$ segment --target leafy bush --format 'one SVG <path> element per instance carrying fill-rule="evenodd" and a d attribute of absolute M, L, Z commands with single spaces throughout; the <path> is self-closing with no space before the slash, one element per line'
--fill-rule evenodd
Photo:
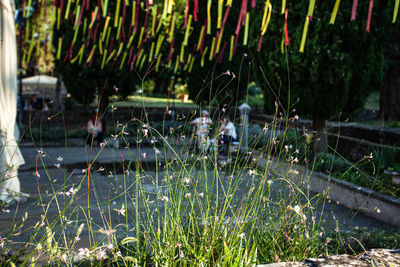
<path fill-rule="evenodd" d="M 311 167 L 315 164 L 314 170 L 321 172 L 328 173 L 340 171 L 344 172 L 345 171 L 350 169 L 350 168 L 355 165 L 353 164 L 347 160 L 336 155 L 331 153 L 318 153 L 316 156 L 316 161 L 315 163 L 311 162 L 309 167 Z"/>
<path fill-rule="evenodd" d="M 68 138 L 85 138 L 87 135 L 86 130 L 79 130 L 65 131 L 67 130 L 61 127 L 57 127 L 41 128 L 33 127 L 35 128 L 30 128 L 28 132 L 24 135 L 22 137 L 23 140 L 38 140 L 55 141 L 59 141 L 63 140 L 67 137 Z"/>

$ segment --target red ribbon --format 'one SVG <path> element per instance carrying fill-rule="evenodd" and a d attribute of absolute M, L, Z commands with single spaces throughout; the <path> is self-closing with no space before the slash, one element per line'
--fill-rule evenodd
<path fill-rule="evenodd" d="M 194 9 L 193 14 L 194 16 L 194 20 L 197 21 L 198 6 L 198 0 L 194 0 Z"/>
<path fill-rule="evenodd" d="M 135 18 L 134 33 L 138 32 L 137 31 L 138 23 L 139 15 L 139 11 L 140 1 L 138 0 L 136 2 L 136 9 Z"/>
<path fill-rule="evenodd" d="M 264 35 L 261 35 L 258 43 L 257 51 L 258 53 L 261 49 L 263 39 Z"/>
<path fill-rule="evenodd" d="M 186 0 L 185 14 L 184 23 L 184 28 L 186 28 L 188 19 L 189 5 L 190 0 Z"/>
<path fill-rule="evenodd" d="M 369 8 L 367 21 L 365 30 L 368 32 L 370 32 L 370 24 L 371 22 L 372 12 L 374 0 L 370 0 L 369 4 Z"/>
<path fill-rule="evenodd" d="M 287 21 L 289 9 L 286 9 L 285 12 L 285 24 L 284 28 L 285 32 L 285 42 L 286 46 L 289 46 L 289 38 L 288 34 Z"/>
<path fill-rule="evenodd" d="M 351 17 L 351 21 L 357 20 L 356 19 L 356 14 L 357 10 L 358 0 L 353 0 L 353 3 Z"/>

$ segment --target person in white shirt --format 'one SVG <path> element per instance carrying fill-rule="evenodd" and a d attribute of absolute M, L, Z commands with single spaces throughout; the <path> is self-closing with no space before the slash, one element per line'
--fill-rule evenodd
<path fill-rule="evenodd" d="M 199 148 L 203 148 L 202 144 L 207 144 L 205 148 L 208 148 L 208 144 L 207 138 L 209 133 L 210 127 L 213 123 L 211 119 L 209 118 L 209 114 L 207 110 L 202 110 L 201 115 L 201 117 L 199 117 L 190 122 L 190 125 L 195 126 L 196 126 L 196 132 L 195 132 L 198 139 L 198 146 Z"/>
<path fill-rule="evenodd" d="M 229 116 L 225 116 L 222 121 L 220 127 L 220 150 L 223 154 L 227 154 L 229 147 L 232 142 L 236 140 L 237 136 L 236 131 L 234 124 L 230 121 Z"/>

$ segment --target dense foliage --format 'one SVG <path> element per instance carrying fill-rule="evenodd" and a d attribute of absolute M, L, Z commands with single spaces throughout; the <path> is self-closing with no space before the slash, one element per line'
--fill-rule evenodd
<path fill-rule="evenodd" d="M 335 25 L 328 24 L 335 1 L 318 1 L 310 24 L 304 53 L 298 53 L 303 30 L 302 23 L 307 15 L 308 2 L 288 2 L 288 32 L 291 43 L 286 47 L 283 42 L 283 34 L 284 16 L 274 13 L 272 19 L 276 22 L 270 25 L 260 53 L 252 53 L 255 63 L 255 70 L 258 80 L 265 92 L 265 111 L 274 113 L 275 107 L 274 102 L 278 100 L 284 110 L 295 108 L 299 114 L 309 116 L 313 118 L 325 120 L 343 114 L 350 114 L 358 109 L 369 92 L 379 87 L 382 81 L 385 61 L 384 54 L 388 36 L 391 30 L 390 22 L 383 18 L 389 17 L 392 11 L 392 4 L 387 1 L 374 1 L 370 33 L 366 32 L 365 28 L 368 11 L 367 1 L 359 2 L 357 20 L 350 22 L 351 12 L 351 1 L 342 1 L 336 19 Z M 252 36 L 253 48 L 257 46 L 255 36 Z M 272 1 L 277 4 L 281 1 Z"/>

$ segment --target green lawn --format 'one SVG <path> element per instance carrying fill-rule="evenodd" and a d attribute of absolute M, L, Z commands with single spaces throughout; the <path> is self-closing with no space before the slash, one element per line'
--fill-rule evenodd
<path fill-rule="evenodd" d="M 137 96 L 128 96 L 127 100 L 123 101 L 118 101 L 118 99 L 114 97 L 110 97 L 110 103 L 116 107 L 144 107 L 148 108 L 153 107 L 165 107 L 168 102 L 171 107 L 181 107 L 194 108 L 198 108 L 198 105 L 192 102 L 194 101 L 190 100 L 189 100 L 185 103 L 183 102 L 179 99 L 171 99 L 155 97 Z"/>

